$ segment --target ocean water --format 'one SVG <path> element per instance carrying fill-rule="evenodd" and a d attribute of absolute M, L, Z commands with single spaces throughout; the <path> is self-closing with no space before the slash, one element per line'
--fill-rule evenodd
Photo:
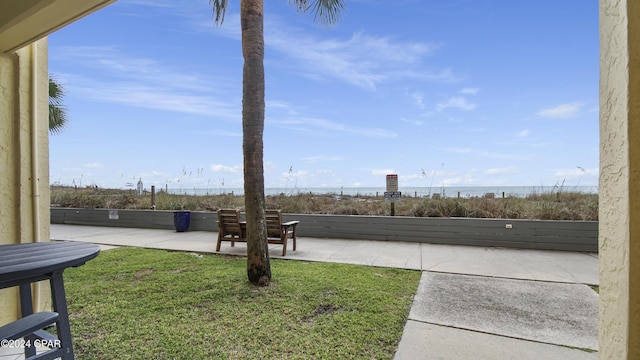
<path fill-rule="evenodd" d="M 496 197 L 508 196 L 523 197 L 533 194 L 539 194 L 565 192 L 575 192 L 593 194 L 599 193 L 596 184 L 591 186 L 481 186 L 477 187 L 467 186 L 457 187 L 453 186 L 427 187 L 402 187 L 398 189 L 402 194 L 402 196 L 417 197 L 431 196 L 437 194 L 442 197 L 480 197 L 491 193 Z M 286 195 L 307 194 L 332 194 L 350 196 L 383 196 L 385 187 L 336 187 L 308 188 L 292 187 L 290 188 L 265 188 L 265 195 L 277 195 L 282 194 Z M 174 189 L 170 188 L 166 190 L 172 194 L 205 195 L 213 195 L 226 194 L 243 195 L 243 188 L 178 188 Z"/>

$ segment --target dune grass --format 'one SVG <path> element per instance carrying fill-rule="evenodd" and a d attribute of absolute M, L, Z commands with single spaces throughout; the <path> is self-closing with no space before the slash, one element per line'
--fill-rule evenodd
<path fill-rule="evenodd" d="M 420 271 L 271 259 L 274 283 L 261 289 L 250 285 L 246 279 L 246 259 L 233 257 L 132 248 L 121 248 L 103 252 L 95 259 L 80 267 L 66 270 L 65 278 L 75 352 L 78 359 L 276 359 L 340 358 L 391 359 L 396 350 L 420 276 Z"/>
<path fill-rule="evenodd" d="M 459 217 L 558 220 L 575 220 L 598 221 L 598 194 L 559 191 L 551 193 L 533 193 L 525 197 L 471 197 L 467 198 L 415 197 L 405 196 L 395 206 L 395 216 L 430 217 Z M 297 193 L 288 195 L 274 195 L 266 197 L 266 207 L 270 209 L 279 209 L 286 213 L 301 214 L 368 215 L 386 216 L 390 214 L 390 205 L 384 201 L 383 196 L 349 196 L 345 195 Z M 52 186 L 51 191 L 51 206 L 89 208 L 130 209 L 151 209 L 151 195 L 135 195 L 133 191 L 122 190 Z M 222 208 L 231 208 L 244 209 L 244 198 L 233 194 L 200 196 L 168 194 L 160 191 L 156 196 L 156 210 L 171 210 L 184 209 L 196 211 L 215 211 Z"/>

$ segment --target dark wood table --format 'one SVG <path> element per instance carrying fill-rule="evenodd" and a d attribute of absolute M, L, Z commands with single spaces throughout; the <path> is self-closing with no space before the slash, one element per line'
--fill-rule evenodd
<path fill-rule="evenodd" d="M 52 359 L 59 357 L 65 360 L 74 358 L 67 306 L 62 273 L 66 268 L 79 266 L 99 255 L 99 246 L 90 243 L 72 242 L 41 242 L 10 245 L 0 245 L 0 288 L 19 286 L 22 318 L 0 328 L 0 335 L 4 339 L 8 336 L 13 338 L 17 336 L 31 342 L 26 345 L 34 344 L 35 339 L 45 339 L 50 342 L 53 337 L 56 345 L 52 351 L 45 356 L 39 354 L 37 358 Z M 33 313 L 31 283 L 49 279 L 51 288 L 53 312 Z M 52 323 L 56 324 L 57 338 L 39 329 L 42 329 Z M 25 359 L 35 355 L 36 350 L 34 346 L 25 346 Z"/>

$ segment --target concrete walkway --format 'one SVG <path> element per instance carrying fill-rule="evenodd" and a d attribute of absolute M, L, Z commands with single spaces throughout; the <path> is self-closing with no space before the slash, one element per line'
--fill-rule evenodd
<path fill-rule="evenodd" d="M 598 294 L 588 286 L 598 284 L 598 254 L 423 244 L 417 243 L 304 238 L 298 238 L 297 251 L 292 251 L 292 244 L 288 246 L 286 259 L 345 263 L 422 270 L 422 277 L 395 358 L 399 360 L 430 359 L 597 359 Z M 51 236 L 53 240 L 85 241 L 100 244 L 105 250 L 112 246 L 130 246 L 209 253 L 214 253 L 217 233 L 208 232 L 193 232 L 179 233 L 169 230 L 141 229 L 51 224 Z M 231 247 L 229 242 L 224 242 L 220 253 L 243 256 L 247 250 L 244 243 Z M 281 258 L 282 246 L 270 244 L 270 257 Z"/>

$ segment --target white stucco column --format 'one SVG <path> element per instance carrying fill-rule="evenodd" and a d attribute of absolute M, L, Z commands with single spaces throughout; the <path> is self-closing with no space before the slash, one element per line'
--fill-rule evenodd
<path fill-rule="evenodd" d="M 0 1 L 0 244 L 10 244 L 49 241 L 50 202 L 49 183 L 48 142 L 48 50 L 46 35 L 112 3 L 117 0 L 59 0 L 17 1 Z M 0 325 L 13 320 L 18 316 L 17 288 L 0 289 Z M 49 287 L 34 284 L 34 299 L 36 310 L 48 309 L 51 301 Z"/>
<path fill-rule="evenodd" d="M 600 104 L 599 256 L 600 260 L 600 290 L 599 359 L 640 359 L 640 155 L 640 0 L 600 0 L 600 49 L 601 53 Z"/>
<path fill-rule="evenodd" d="M 45 38 L 15 52 L 7 53 L 0 53 L 0 200 L 0 244 L 15 244 L 50 240 L 49 222 L 50 218 L 48 147 L 48 70 L 47 39 Z M 16 319 L 19 310 L 17 288 L 0 289 L 0 324 Z M 48 287 L 34 284 L 33 291 L 37 309 L 49 308 L 51 302 Z"/>

